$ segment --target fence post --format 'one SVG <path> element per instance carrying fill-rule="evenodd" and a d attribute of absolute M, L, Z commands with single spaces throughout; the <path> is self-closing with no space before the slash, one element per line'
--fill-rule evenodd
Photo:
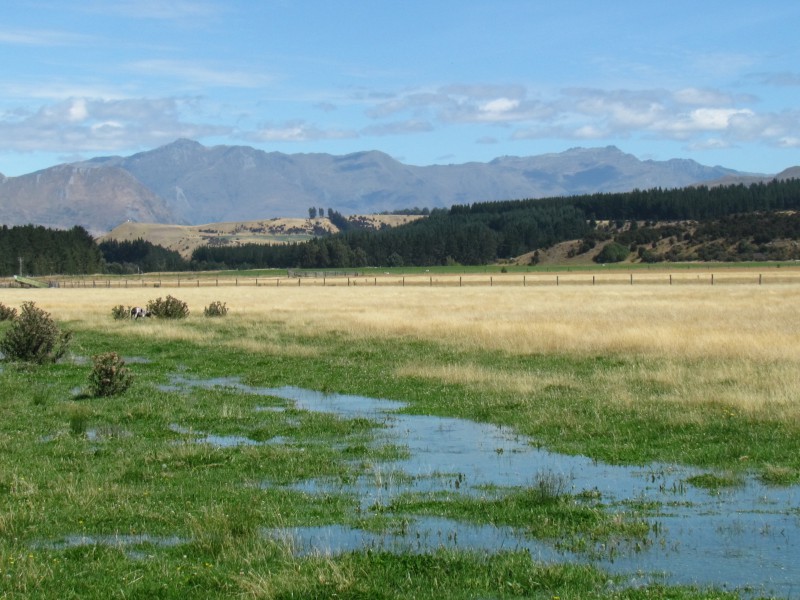
<path fill-rule="evenodd" d="M 592 279 L 592 284 L 594 287 L 595 283 L 595 277 L 593 274 Z"/>
<path fill-rule="evenodd" d="M 524 274 L 523 279 L 523 287 L 526 287 L 526 277 Z"/>
<path fill-rule="evenodd" d="M 669 284 L 672 285 L 672 276 L 670 273 L 669 278 Z"/>
<path fill-rule="evenodd" d="M 490 287 L 494 286 L 493 285 L 493 278 L 494 277 L 490 276 Z"/>
<path fill-rule="evenodd" d="M 557 274 L 556 279 L 556 285 L 559 286 L 559 277 Z"/>
<path fill-rule="evenodd" d="M 633 285 L 633 275 L 631 272 L 630 277 L 630 284 Z"/>
<path fill-rule="evenodd" d="M 432 276 L 430 276 L 430 285 L 432 288 L 433 283 L 432 285 Z"/>
<path fill-rule="evenodd" d="M 762 274 L 759 274 L 759 285 L 763 284 L 762 283 Z"/>
<path fill-rule="evenodd" d="M 711 277 L 711 284 L 713 287 L 714 283 L 714 275 L 712 272 Z"/>

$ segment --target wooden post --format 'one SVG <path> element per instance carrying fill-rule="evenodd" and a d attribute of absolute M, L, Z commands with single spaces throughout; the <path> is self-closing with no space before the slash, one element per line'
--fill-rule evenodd
<path fill-rule="evenodd" d="M 759 285 L 763 284 L 762 283 L 762 274 L 759 274 Z"/>
<path fill-rule="evenodd" d="M 672 285 L 672 276 L 670 273 L 669 278 L 669 284 Z"/>
<path fill-rule="evenodd" d="M 592 279 L 592 284 L 594 287 L 595 283 L 595 277 L 593 274 Z"/>
<path fill-rule="evenodd" d="M 557 274 L 556 279 L 556 285 L 559 286 L 559 277 Z"/>
<path fill-rule="evenodd" d="M 633 275 L 631 272 L 630 277 L 630 284 L 633 285 Z"/>
<path fill-rule="evenodd" d="M 711 284 L 713 287 L 714 283 L 714 275 L 712 272 L 711 277 Z"/>

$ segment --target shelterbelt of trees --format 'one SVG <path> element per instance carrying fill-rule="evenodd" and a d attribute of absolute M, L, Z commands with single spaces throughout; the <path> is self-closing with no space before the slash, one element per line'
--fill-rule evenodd
<path fill-rule="evenodd" d="M 304 242 L 275 245 L 206 246 L 195 250 L 190 260 L 144 240 L 95 242 L 81 226 L 67 231 L 54 231 L 34 226 L 0 228 L 0 274 L 7 276 L 19 271 L 18 259 L 23 256 L 25 273 L 35 275 L 104 272 L 116 273 L 251 268 L 355 268 L 367 266 L 425 266 L 447 264 L 485 264 L 530 254 L 536 262 L 536 252 L 573 239 L 572 256 L 593 251 L 597 262 L 683 260 L 800 260 L 800 180 L 793 179 L 762 184 L 641 190 L 629 192 L 524 200 L 476 203 L 431 210 L 427 217 L 399 227 L 379 230 L 363 230 L 341 218 L 342 232 Z"/>

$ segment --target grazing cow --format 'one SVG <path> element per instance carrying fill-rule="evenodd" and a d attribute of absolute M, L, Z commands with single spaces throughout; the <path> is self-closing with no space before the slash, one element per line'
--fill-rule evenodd
<path fill-rule="evenodd" d="M 131 319 L 136 320 L 140 318 L 146 317 L 150 317 L 151 313 L 144 308 L 140 307 L 133 307 L 131 310 Z"/>

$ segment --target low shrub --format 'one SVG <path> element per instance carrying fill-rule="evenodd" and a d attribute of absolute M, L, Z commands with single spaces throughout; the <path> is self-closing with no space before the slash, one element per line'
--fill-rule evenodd
<path fill-rule="evenodd" d="M 125 365 L 124 359 L 115 352 L 109 352 L 93 356 L 94 365 L 89 377 L 91 394 L 96 397 L 108 397 L 123 393 L 129 388 L 133 380 L 133 375 Z"/>
<path fill-rule="evenodd" d="M 40 364 L 55 362 L 65 354 L 72 336 L 71 332 L 62 332 L 49 313 L 35 306 L 34 302 L 23 302 L 20 314 L 15 320 L 0 343 L 0 349 L 7 359 Z"/>
<path fill-rule="evenodd" d="M 0 304 L 0 321 L 15 320 L 17 312 L 15 308 L 8 307 L 1 303 Z"/>
<path fill-rule="evenodd" d="M 161 318 L 178 319 L 187 317 L 189 313 L 188 305 L 182 301 L 169 295 L 164 299 L 160 298 L 148 301 L 146 309 L 153 317 Z"/>
<path fill-rule="evenodd" d="M 112 308 L 112 315 L 113 319 L 118 320 L 127 319 L 130 315 L 130 307 L 126 307 L 122 305 L 117 305 Z"/>
<path fill-rule="evenodd" d="M 226 316 L 228 311 L 226 304 L 219 301 L 214 301 L 208 306 L 204 308 L 204 315 L 207 317 L 219 317 Z"/>

